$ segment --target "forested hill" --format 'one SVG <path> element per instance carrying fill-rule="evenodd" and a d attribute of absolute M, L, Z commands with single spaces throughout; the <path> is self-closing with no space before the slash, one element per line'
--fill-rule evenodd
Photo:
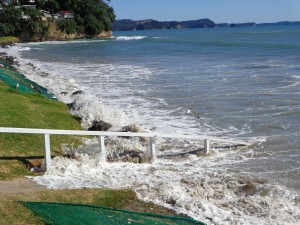
<path fill-rule="evenodd" d="M 125 31 L 126 30 L 141 30 L 162 29 L 172 29 L 193 28 L 211 28 L 216 26 L 214 22 L 209 19 L 205 19 L 193 20 L 179 22 L 175 21 L 164 21 L 166 22 L 147 19 L 149 20 L 139 20 L 137 21 L 126 19 L 122 20 L 116 20 L 113 25 L 113 30 Z"/>
<path fill-rule="evenodd" d="M 15 36 L 24 41 L 31 40 L 71 39 L 76 38 L 91 37 L 95 37 L 104 32 L 109 36 L 112 29 L 112 25 L 115 19 L 115 16 L 113 8 L 109 6 L 109 0 L 27 0 L 0 0 L 0 36 Z"/>
<path fill-rule="evenodd" d="M 293 22 L 285 21 L 273 23 L 262 23 L 258 24 L 253 22 L 241 23 L 216 23 L 209 19 L 190 20 L 186 21 L 158 21 L 150 19 L 142 20 L 136 20 L 124 19 L 122 20 L 116 20 L 113 25 L 113 30 L 116 31 L 139 30 L 143 30 L 166 29 L 178 29 L 201 28 L 210 28 L 233 27 L 238 27 L 261 26 L 271 26 L 294 25 L 300 25 L 300 22 Z"/>

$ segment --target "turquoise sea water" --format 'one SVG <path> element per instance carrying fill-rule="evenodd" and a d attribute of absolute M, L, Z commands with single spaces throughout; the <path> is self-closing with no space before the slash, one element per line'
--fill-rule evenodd
<path fill-rule="evenodd" d="M 39 78 L 57 93 L 79 89 L 93 94 L 108 106 L 116 107 L 128 116 L 126 124 L 135 123 L 143 127 L 162 133 L 201 134 L 249 141 L 254 144 L 245 150 L 235 150 L 234 155 L 240 156 L 237 161 L 225 155 L 224 160 L 219 166 L 240 175 L 266 179 L 271 183 L 281 185 L 299 193 L 300 187 L 300 45 L 300 26 L 267 26 L 261 27 L 174 30 L 115 32 L 112 39 L 87 41 L 32 43 L 21 45 L 20 54 L 22 59 L 32 62 L 36 66 L 52 75 Z"/>

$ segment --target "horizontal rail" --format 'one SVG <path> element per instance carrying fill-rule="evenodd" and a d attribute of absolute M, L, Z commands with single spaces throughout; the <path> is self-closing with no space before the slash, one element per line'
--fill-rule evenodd
<path fill-rule="evenodd" d="M 18 128 L 0 127 L 0 133 L 7 133 L 30 134 L 44 134 L 45 154 L 45 162 L 44 166 L 46 170 L 51 163 L 50 135 L 72 135 L 95 136 L 99 136 L 100 154 L 100 161 L 106 161 L 106 154 L 104 137 L 110 136 L 129 137 L 148 137 L 149 139 L 150 151 L 152 160 L 156 160 L 156 149 L 155 142 L 158 137 L 162 138 L 181 139 L 200 140 L 204 140 L 204 150 L 207 155 L 209 153 L 210 145 L 210 141 L 229 143 L 238 145 L 247 146 L 251 144 L 245 142 L 226 139 L 217 138 L 213 137 L 196 135 L 187 135 L 169 134 L 147 133 L 122 132 L 93 131 L 68 130 L 43 129 L 22 128 Z"/>
<path fill-rule="evenodd" d="M 71 130 L 67 130 L 45 129 L 23 128 L 12 128 L 0 127 L 0 133 L 12 133 L 35 134 L 44 134 L 67 135 L 73 135 L 96 136 L 111 136 L 134 137 L 155 137 L 166 138 L 179 139 L 202 140 L 209 139 L 209 140 L 217 142 L 221 142 L 242 145 L 249 146 L 250 144 L 246 142 L 242 141 L 238 141 L 229 139 L 225 139 L 208 136 L 196 135 L 186 135 L 170 134 L 148 133 L 123 132 L 119 132 L 97 131 L 89 131 Z"/>
<path fill-rule="evenodd" d="M 228 139 L 218 138 L 209 136 L 199 135 L 187 135 L 169 134 L 158 134 L 155 136 L 163 138 L 185 139 L 194 140 L 203 140 L 208 139 L 213 141 L 218 142 L 228 143 L 241 145 L 248 146 L 250 145 L 250 143 L 243 141 L 239 141 Z"/>

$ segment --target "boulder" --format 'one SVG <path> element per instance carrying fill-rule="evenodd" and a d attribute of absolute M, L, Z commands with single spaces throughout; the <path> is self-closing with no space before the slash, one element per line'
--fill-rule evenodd
<path fill-rule="evenodd" d="M 74 92 L 73 91 L 72 96 L 80 94 L 84 94 L 84 91 L 80 90 L 78 90 Z"/>
<path fill-rule="evenodd" d="M 121 132 L 134 132 L 139 133 L 137 132 L 142 132 L 140 127 L 139 127 L 136 125 L 128 125 L 123 127 L 122 127 L 120 131 Z"/>
<path fill-rule="evenodd" d="M 151 158 L 144 152 L 126 151 L 124 153 L 114 156 L 108 158 L 108 161 L 113 162 L 128 162 L 138 164 L 149 163 L 151 162 Z"/>
<path fill-rule="evenodd" d="M 140 127 L 134 124 L 132 125 L 128 125 L 123 127 L 118 131 L 121 132 L 130 132 L 141 133 L 145 133 L 145 131 Z M 143 142 L 147 142 L 148 139 L 144 137 L 139 137 L 140 141 Z M 122 137 L 125 138 L 129 139 L 129 137 L 124 137 L 126 136 Z"/>
<path fill-rule="evenodd" d="M 111 129 L 112 125 L 103 121 L 93 121 L 92 126 L 89 128 L 87 129 L 90 131 L 107 131 L 110 127 Z"/>

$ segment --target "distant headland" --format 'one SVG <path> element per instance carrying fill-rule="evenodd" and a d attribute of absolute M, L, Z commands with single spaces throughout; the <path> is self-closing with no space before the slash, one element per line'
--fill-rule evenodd
<path fill-rule="evenodd" d="M 256 23 L 252 22 L 242 23 L 217 23 L 207 18 L 203 19 L 196 20 L 178 21 L 159 21 L 150 19 L 142 20 L 129 20 L 131 19 L 116 20 L 113 24 L 113 31 L 120 31 L 139 30 L 143 30 L 166 29 L 181 29 L 202 28 L 210 28 L 233 27 L 240 27 L 259 26 L 282 25 L 300 25 L 300 21 L 294 22 L 285 21 L 273 23 Z"/>

